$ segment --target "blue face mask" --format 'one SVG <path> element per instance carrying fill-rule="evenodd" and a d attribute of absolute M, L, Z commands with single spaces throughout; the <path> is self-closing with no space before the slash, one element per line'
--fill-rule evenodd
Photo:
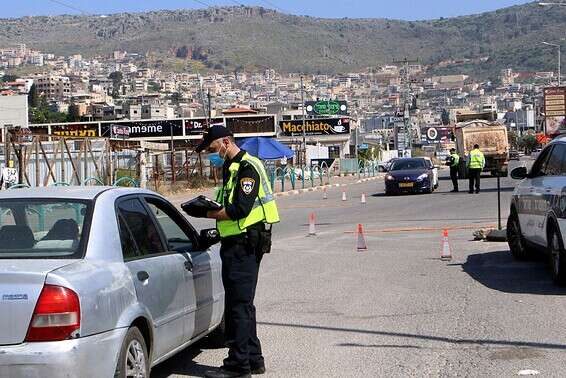
<path fill-rule="evenodd" d="M 212 165 L 216 167 L 222 166 L 224 163 L 224 159 L 220 157 L 219 153 L 210 153 L 209 156 L 209 160 L 211 164 Z"/>

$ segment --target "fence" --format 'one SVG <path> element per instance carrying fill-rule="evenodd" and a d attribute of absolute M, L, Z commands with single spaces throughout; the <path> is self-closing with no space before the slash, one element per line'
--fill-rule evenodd
<path fill-rule="evenodd" d="M 269 171 L 268 173 L 272 187 L 275 192 L 282 192 L 288 190 L 302 189 L 309 187 L 328 185 L 332 184 L 333 175 L 331 167 L 328 167 L 324 162 L 319 166 L 310 167 L 304 166 L 296 167 L 292 166 L 278 167 Z M 358 178 L 365 177 L 375 177 L 378 173 L 378 161 L 358 161 L 355 159 L 348 159 L 357 163 L 349 170 L 350 174 L 355 174 Z"/>
<path fill-rule="evenodd" d="M 164 151 L 142 151 L 139 147 L 131 146 L 126 143 L 116 143 L 104 138 L 85 138 L 73 139 L 49 135 L 33 135 L 30 141 L 20 142 L 8 133 L 3 148 L 0 144 L 0 156 L 5 167 L 11 167 L 13 162 L 17 172 L 18 180 L 10 185 L 10 188 L 71 185 L 90 185 L 147 186 L 155 190 L 161 190 L 163 185 L 193 186 L 206 185 L 207 169 L 216 181 L 215 170 L 211 169 L 207 161 L 202 158 L 200 154 L 194 154 L 190 150 Z M 340 159 L 339 163 L 328 166 L 326 162 L 312 166 L 289 166 L 277 167 L 267 172 L 274 192 L 332 184 L 335 174 L 355 174 L 360 178 L 378 175 L 378 162 L 353 159 Z"/>
<path fill-rule="evenodd" d="M 92 139 L 70 140 L 60 137 L 53 137 L 34 135 L 26 142 L 16 142 L 11 135 L 7 134 L 6 140 L 1 152 L 4 167 L 14 167 L 17 171 L 17 187 L 45 186 L 63 184 L 81 185 L 99 182 L 110 184 L 111 180 L 110 169 L 110 154 L 108 142 L 104 139 Z"/>

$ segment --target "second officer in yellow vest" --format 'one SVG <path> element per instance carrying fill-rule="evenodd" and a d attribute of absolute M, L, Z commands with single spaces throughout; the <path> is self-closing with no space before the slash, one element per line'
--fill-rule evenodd
<path fill-rule="evenodd" d="M 217 228 L 221 237 L 222 278 L 225 291 L 225 311 L 226 343 L 229 349 L 228 355 L 220 369 L 206 372 L 205 376 L 211 378 L 250 377 L 251 374 L 261 374 L 265 372 L 265 364 L 256 330 L 256 312 L 254 301 L 260 263 L 264 253 L 269 253 L 271 246 L 271 224 L 279 222 L 278 211 L 265 168 L 260 160 L 248 154 L 237 146 L 231 132 L 223 126 L 212 126 L 197 149 L 197 153 L 207 148 L 209 152 L 216 152 L 224 160 L 223 173 L 223 185 L 216 198 L 223 206 L 222 210 L 208 212 L 207 216 L 217 220 Z"/>
<path fill-rule="evenodd" d="M 459 155 L 457 154 L 455 149 L 451 147 L 450 151 L 450 155 L 447 159 L 447 163 L 446 163 L 450 168 L 450 175 L 452 182 L 453 186 L 453 190 L 450 192 L 457 192 L 459 191 L 458 182 L 458 174 L 460 159 Z"/>
<path fill-rule="evenodd" d="M 474 189 L 474 183 L 475 185 L 475 192 L 476 194 L 480 192 L 480 177 L 484 167 L 485 167 L 485 159 L 484 155 L 479 148 L 479 144 L 475 144 L 474 149 L 469 152 L 467 164 L 468 164 L 469 186 L 469 193 L 472 194 Z"/>

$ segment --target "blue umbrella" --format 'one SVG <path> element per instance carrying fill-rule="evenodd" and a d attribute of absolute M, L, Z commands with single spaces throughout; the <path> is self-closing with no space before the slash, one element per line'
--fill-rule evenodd
<path fill-rule="evenodd" d="M 290 158 L 294 156 L 294 151 L 276 140 L 272 138 L 262 137 L 251 137 L 239 141 L 239 147 L 252 155 L 264 160 L 271 160 L 283 158 Z"/>

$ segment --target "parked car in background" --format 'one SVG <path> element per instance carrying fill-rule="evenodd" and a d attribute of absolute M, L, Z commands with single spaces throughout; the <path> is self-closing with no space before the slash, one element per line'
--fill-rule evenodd
<path fill-rule="evenodd" d="M 219 251 L 214 245 L 219 239 L 217 231 L 213 229 L 197 233 L 188 221 L 163 197 L 150 191 L 138 189 L 98 187 L 49 187 L 51 188 L 7 190 L 0 192 L 0 377 L 149 377 L 151 367 L 173 355 L 202 337 L 215 332 L 221 339 L 224 302 Z"/>
<path fill-rule="evenodd" d="M 433 188 L 436 189 L 439 187 L 438 171 L 438 167 L 434 165 L 434 164 L 431 158 L 427 157 L 423 157 L 428 168 L 432 170 L 433 176 Z"/>
<path fill-rule="evenodd" d="M 385 177 L 385 194 L 388 195 L 406 193 L 432 193 L 434 190 L 434 177 L 433 170 L 424 158 L 400 158 L 393 162 Z"/>
<path fill-rule="evenodd" d="M 566 224 L 566 137 L 556 139 L 544 148 L 534 163 L 530 171 L 525 167 L 517 167 L 511 171 L 511 178 L 522 180 L 515 189 L 511 200 L 510 213 L 507 224 L 507 236 L 511 254 L 519 260 L 527 259 L 540 252 L 546 253 L 549 258 L 553 280 L 559 285 L 566 285 L 566 253 L 564 247 Z"/>
<path fill-rule="evenodd" d="M 509 160 L 520 160 L 520 156 L 518 151 L 516 150 L 510 150 L 509 153 Z"/>

